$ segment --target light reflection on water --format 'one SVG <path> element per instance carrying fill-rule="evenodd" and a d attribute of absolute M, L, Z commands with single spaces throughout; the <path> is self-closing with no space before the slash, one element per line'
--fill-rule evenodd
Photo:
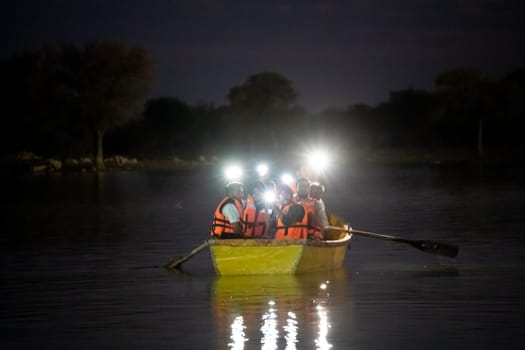
<path fill-rule="evenodd" d="M 328 312 L 322 305 L 318 305 L 317 308 L 319 319 L 319 337 L 315 339 L 315 343 L 317 347 L 317 349 L 321 349 L 325 350 L 331 348 L 332 344 L 329 343 L 327 339 L 328 332 L 331 325 L 329 321 Z"/>
<path fill-rule="evenodd" d="M 244 342 L 248 341 L 249 339 L 245 337 L 245 331 L 246 327 L 244 324 L 244 319 L 242 315 L 240 315 L 235 317 L 231 325 L 231 337 L 230 335 L 231 342 L 227 345 L 232 349 L 239 350 L 244 348 Z"/>
<path fill-rule="evenodd" d="M 333 347 L 328 340 L 331 325 L 329 311 L 327 307 L 335 303 L 336 298 L 348 298 L 348 277 L 344 270 L 338 270 L 327 275 L 327 273 L 304 276 L 219 276 L 214 282 L 212 296 L 215 322 L 219 335 L 217 345 L 221 348 L 220 343 L 227 340 L 230 349 L 256 348 L 256 344 L 260 343 L 260 348 L 271 350 L 282 348 L 291 349 L 312 348 L 325 350 Z M 332 291 L 332 286 L 336 288 Z"/>
<path fill-rule="evenodd" d="M 283 328 L 285 334 L 284 338 L 286 339 L 286 349 L 296 349 L 296 343 L 298 342 L 297 338 L 298 330 L 298 323 L 297 318 L 294 312 L 290 311 L 288 311 L 286 322 L 286 324 Z M 276 346 L 275 349 L 277 348 Z"/>
<path fill-rule="evenodd" d="M 275 303 L 272 299 L 268 303 L 268 311 L 262 315 L 262 322 L 261 331 L 262 335 L 261 341 L 262 349 L 267 350 L 275 349 L 276 348 L 279 335 L 277 317 L 277 313 L 275 307 Z"/>

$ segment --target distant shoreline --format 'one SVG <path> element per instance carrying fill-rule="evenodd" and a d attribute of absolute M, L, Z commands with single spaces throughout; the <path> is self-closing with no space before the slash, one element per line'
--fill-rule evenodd
<path fill-rule="evenodd" d="M 373 150 L 346 150 L 344 159 L 339 155 L 340 163 L 361 164 L 422 165 L 485 164 L 490 165 L 504 164 L 525 167 L 525 151 L 487 151 L 482 154 L 469 150 L 448 149 L 435 151 L 412 149 L 377 149 Z M 3 172 L 30 173 L 36 174 L 60 172 L 95 172 L 94 159 L 90 157 L 70 158 L 66 159 L 41 157 L 31 152 L 21 152 L 15 155 L 5 155 L 0 157 L 0 161 Z M 222 158 L 201 156 L 194 159 L 183 159 L 178 157 L 168 158 L 155 158 L 143 159 L 114 155 L 104 159 L 106 171 L 124 170 L 131 171 L 188 171 L 213 166 L 222 162 Z"/>

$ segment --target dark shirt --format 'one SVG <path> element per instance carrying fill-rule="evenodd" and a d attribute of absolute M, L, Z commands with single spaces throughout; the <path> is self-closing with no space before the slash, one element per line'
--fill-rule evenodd
<path fill-rule="evenodd" d="M 287 213 L 282 216 L 282 221 L 285 226 L 289 226 L 298 223 L 296 222 L 301 222 L 305 214 L 305 210 L 303 206 L 295 203 L 293 203 L 290 207 Z M 278 211 L 274 209 L 270 218 L 269 229 L 269 234 L 272 238 L 274 236 L 277 226 L 277 221 Z"/>
<path fill-rule="evenodd" d="M 287 213 L 282 216 L 282 221 L 285 226 L 293 225 L 294 224 L 298 222 L 301 222 L 305 214 L 305 210 L 303 206 L 295 203 L 293 203 L 289 208 Z"/>

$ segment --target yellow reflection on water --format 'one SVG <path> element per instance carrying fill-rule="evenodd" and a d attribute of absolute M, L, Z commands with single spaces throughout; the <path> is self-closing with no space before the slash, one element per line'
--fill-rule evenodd
<path fill-rule="evenodd" d="M 330 309 L 335 306 L 335 299 L 339 294 L 343 298 L 349 297 L 344 289 L 349 287 L 345 271 L 327 277 L 326 273 L 322 275 L 294 276 L 285 275 L 275 276 L 225 276 L 216 278 L 212 291 L 212 299 L 217 338 L 217 349 L 226 346 L 231 349 L 299 349 L 303 348 L 330 349 L 332 345 L 329 339 L 330 325 Z"/>

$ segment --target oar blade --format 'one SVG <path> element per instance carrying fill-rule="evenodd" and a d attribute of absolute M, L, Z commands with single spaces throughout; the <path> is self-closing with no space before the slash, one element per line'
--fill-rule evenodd
<path fill-rule="evenodd" d="M 187 255 L 183 256 L 182 257 L 178 256 L 172 259 L 167 263 L 163 266 L 167 269 L 172 269 L 177 268 L 184 262 L 188 260 L 196 254 L 204 249 L 208 246 L 208 241 L 204 241 L 202 244 L 195 248 L 189 253 Z"/>
<path fill-rule="evenodd" d="M 182 256 L 177 256 L 173 258 L 164 265 L 164 268 L 169 269 L 173 269 L 178 267 L 184 261 Z"/>
<path fill-rule="evenodd" d="M 445 256 L 453 258 L 458 255 L 458 247 L 433 241 L 412 241 L 411 245 L 425 252 L 433 254 Z"/>

